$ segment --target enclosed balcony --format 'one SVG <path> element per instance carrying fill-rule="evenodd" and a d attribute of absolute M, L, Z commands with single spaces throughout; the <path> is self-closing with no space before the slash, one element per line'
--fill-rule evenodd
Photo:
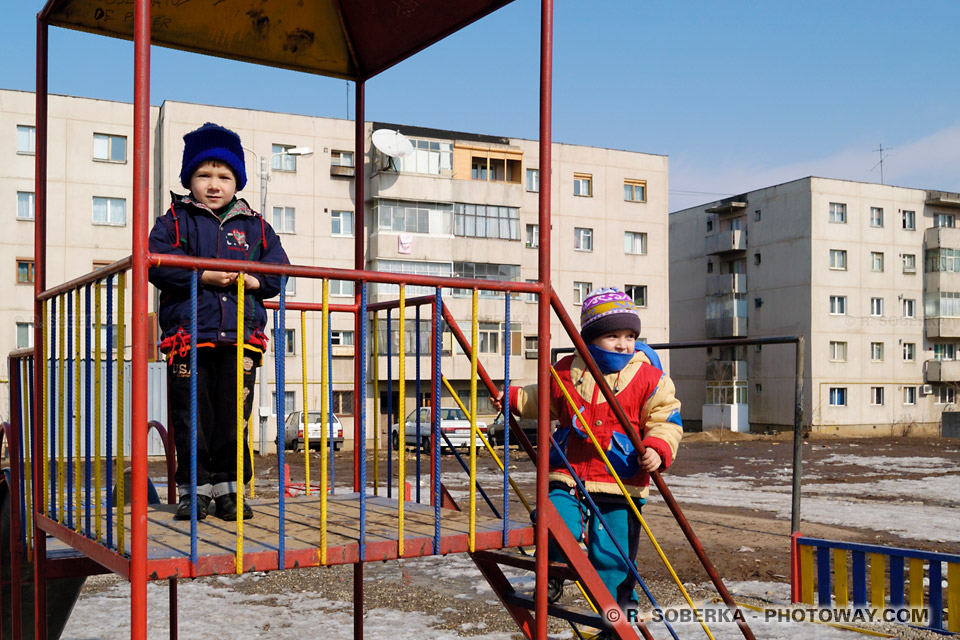
<path fill-rule="evenodd" d="M 960 228 L 941 226 L 927 229 L 924 232 L 924 241 L 927 249 L 934 249 L 942 247 L 956 249 L 960 249 Z"/>
<path fill-rule="evenodd" d="M 728 294 L 746 293 L 747 289 L 747 276 L 744 274 L 720 274 L 708 276 L 706 280 L 706 293 L 708 296 Z"/>
<path fill-rule="evenodd" d="M 928 383 L 949 382 L 960 382 L 960 361 L 952 360 L 930 360 L 925 363 L 925 368 L 924 381 Z"/>
<path fill-rule="evenodd" d="M 745 251 L 747 247 L 747 242 L 746 233 L 742 230 L 730 230 L 707 236 L 705 240 L 705 254 L 710 255 L 741 251 Z"/>
<path fill-rule="evenodd" d="M 706 368 L 706 379 L 709 381 L 735 381 L 744 380 L 748 379 L 747 366 L 746 360 L 708 360 Z"/>
<path fill-rule="evenodd" d="M 950 317 L 927 317 L 924 321 L 926 332 L 927 339 L 948 338 L 960 338 L 960 318 Z"/>

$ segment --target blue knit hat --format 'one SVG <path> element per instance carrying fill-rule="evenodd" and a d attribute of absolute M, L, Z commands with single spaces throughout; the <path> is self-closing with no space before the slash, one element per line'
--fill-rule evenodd
<path fill-rule="evenodd" d="M 184 135 L 185 146 L 183 154 L 182 167 L 180 175 L 181 183 L 185 188 L 189 189 L 192 175 L 200 165 L 209 160 L 215 160 L 225 163 L 232 171 L 236 179 L 238 191 L 243 189 L 247 181 L 240 137 L 235 132 L 213 123 L 208 122 L 201 127 Z"/>

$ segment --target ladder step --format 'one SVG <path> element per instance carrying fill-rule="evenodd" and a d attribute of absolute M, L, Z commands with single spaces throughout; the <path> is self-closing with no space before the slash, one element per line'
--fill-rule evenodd
<path fill-rule="evenodd" d="M 534 572 L 536 559 L 534 555 L 522 555 L 508 550 L 477 550 L 473 555 L 481 561 L 491 561 L 501 565 L 509 566 Z M 577 576 L 569 565 L 559 562 L 550 562 L 548 570 L 548 576 L 576 582 Z"/>
<path fill-rule="evenodd" d="M 604 624 L 601 616 L 593 611 L 549 603 L 547 611 L 549 616 L 566 620 L 573 623 L 603 630 Z M 533 596 L 513 592 L 504 595 L 504 600 L 509 604 L 532 611 L 536 608 Z"/>

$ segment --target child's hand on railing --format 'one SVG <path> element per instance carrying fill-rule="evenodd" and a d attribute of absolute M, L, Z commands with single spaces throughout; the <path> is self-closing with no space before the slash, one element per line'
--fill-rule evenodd
<path fill-rule="evenodd" d="M 498 412 L 503 413 L 503 403 L 504 391 L 500 390 L 496 397 L 491 396 L 489 400 L 491 404 Z"/>
<path fill-rule="evenodd" d="M 657 470 L 662 466 L 662 457 L 651 447 L 646 447 L 645 451 L 640 461 L 642 468 L 649 473 L 650 472 Z"/>
<path fill-rule="evenodd" d="M 205 270 L 199 279 L 202 283 L 216 287 L 226 287 L 235 284 L 238 276 L 238 272 L 232 272 Z"/>
<path fill-rule="evenodd" d="M 260 288 L 260 284 L 259 280 L 255 277 L 248 274 L 244 274 L 244 285 L 245 289 L 250 290 L 256 290 Z"/>

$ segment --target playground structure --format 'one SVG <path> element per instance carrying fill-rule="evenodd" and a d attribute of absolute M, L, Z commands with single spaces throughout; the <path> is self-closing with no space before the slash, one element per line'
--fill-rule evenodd
<path fill-rule="evenodd" d="M 478 294 L 502 296 L 508 332 L 511 296 L 525 292 L 538 295 L 538 385 L 551 385 L 550 312 L 554 311 L 623 425 L 629 423 L 550 284 L 550 233 L 539 241 L 539 280 L 527 283 L 391 274 L 364 270 L 364 82 L 419 50 L 506 4 L 503 0 L 450 3 L 431 0 L 399 10 L 376 0 L 319 2 L 304 10 L 293 0 L 216 13 L 217 25 L 201 5 L 135 0 L 133 11 L 105 11 L 88 0 L 50 0 L 37 16 L 35 348 L 10 353 L 11 422 L 5 432 L 10 447 L 9 508 L 10 636 L 19 639 L 27 626 L 38 639 L 59 634 L 71 607 L 52 604 L 51 596 L 75 596 L 84 576 L 111 571 L 130 581 L 131 638 L 147 638 L 146 584 L 151 580 L 169 580 L 172 637 L 176 637 L 177 578 L 344 564 L 354 566 L 354 637 L 363 638 L 363 567 L 367 561 L 468 552 L 527 638 L 546 638 L 548 615 L 566 618 L 581 639 L 580 625 L 608 629 L 619 638 L 653 637 L 645 625 L 612 613 L 618 606 L 547 498 L 548 446 L 533 447 L 512 417 L 505 433 L 501 513 L 476 481 L 476 443 L 470 437 L 468 503 L 460 507 L 444 487 L 439 458 L 444 444 L 438 410 L 445 383 L 440 366 L 440 335 L 446 325 L 471 364 L 470 407 L 463 406 L 476 433 L 476 395 L 499 389 L 477 358 Z M 323 302 L 290 304 L 282 293 L 273 314 L 279 352 L 283 352 L 287 312 L 322 313 L 321 363 L 329 361 L 331 312 L 353 314 L 357 341 L 355 360 L 353 492 L 337 494 L 329 482 L 332 456 L 322 455 L 315 494 L 308 464 L 300 496 L 288 499 L 283 489 L 276 500 L 237 495 L 251 501 L 257 518 L 229 526 L 208 521 L 173 522 L 170 508 L 150 499 L 146 449 L 146 395 L 148 268 L 160 264 L 189 271 L 195 303 L 199 269 L 246 271 L 250 263 L 149 254 L 146 243 L 149 220 L 149 60 L 151 43 L 356 81 L 355 261 L 353 270 L 257 264 L 257 272 L 323 280 Z M 132 255 L 86 276 L 48 287 L 46 282 L 47 34 L 49 24 L 135 40 Z M 424 378 L 418 369 L 411 384 L 430 386 L 429 502 L 420 502 L 421 453 L 416 454 L 416 497 L 406 495 L 406 455 L 398 453 L 395 496 L 393 460 L 387 446 L 386 496 L 380 496 L 379 428 L 374 430 L 373 493 L 368 492 L 367 411 L 368 361 L 379 367 L 378 325 L 386 322 L 386 367 L 393 367 L 391 331 L 394 311 L 402 328 L 410 308 L 430 314 L 432 371 Z M 543 0 L 541 21 L 540 164 L 539 223 L 550 229 L 553 1 Z M 519 498 L 528 510 L 537 507 L 536 527 L 527 516 L 510 519 L 510 437 L 516 438 L 537 469 L 537 496 Z M 662 478 L 655 472 L 651 477 L 726 604 L 737 608 Z M 595 611 L 581 612 L 547 604 L 547 575 L 576 580 Z M 465 335 L 442 301 L 445 289 L 472 291 L 471 340 Z M 504 565 L 529 569 L 537 575 L 534 596 L 516 593 L 500 569 Z M 329 305 L 328 290 L 331 279 L 354 281 L 356 297 L 352 305 Z M 404 442 L 406 355 L 401 339 L 398 366 L 400 442 Z M 547 394 L 541 394 L 537 443 L 551 443 Z M 552 540 L 568 559 L 566 564 L 549 564 L 546 552 L 527 556 L 524 546 L 546 549 Z M 397 300 L 368 302 L 369 286 L 383 284 L 399 288 Z M 321 366 L 321 415 L 329 415 L 329 366 Z M 435 294 L 406 300 L 407 286 L 430 287 Z M 242 459 L 243 414 L 237 418 L 237 456 Z M 284 389 L 284 360 L 277 357 L 276 388 Z M 129 381 L 123 372 L 128 334 L 132 367 Z M 283 395 L 277 394 L 278 431 L 283 430 Z M 634 504 L 633 509 L 663 560 L 667 561 Z M 655 610 L 658 606 L 633 565 L 632 570 Z M 129 384 L 129 458 L 124 423 Z M 744 638 L 754 638 L 742 615 L 737 617 Z M 579 417 L 602 457 L 603 452 L 586 421 Z M 637 434 L 627 430 L 634 447 L 645 450 Z M 167 501 L 173 503 L 177 491 L 170 477 Z M 510 382 L 508 350 L 502 384 Z M 670 570 L 679 588 L 692 606 L 680 579 Z M 321 451 L 332 444 L 323 430 Z M 244 297 L 243 278 L 238 280 L 238 298 Z M 479 508 L 478 492 L 492 515 Z M 284 450 L 279 447 L 279 468 L 284 469 Z M 373 372 L 374 399 L 380 372 Z M 195 371 L 196 342 L 190 348 Z"/>

